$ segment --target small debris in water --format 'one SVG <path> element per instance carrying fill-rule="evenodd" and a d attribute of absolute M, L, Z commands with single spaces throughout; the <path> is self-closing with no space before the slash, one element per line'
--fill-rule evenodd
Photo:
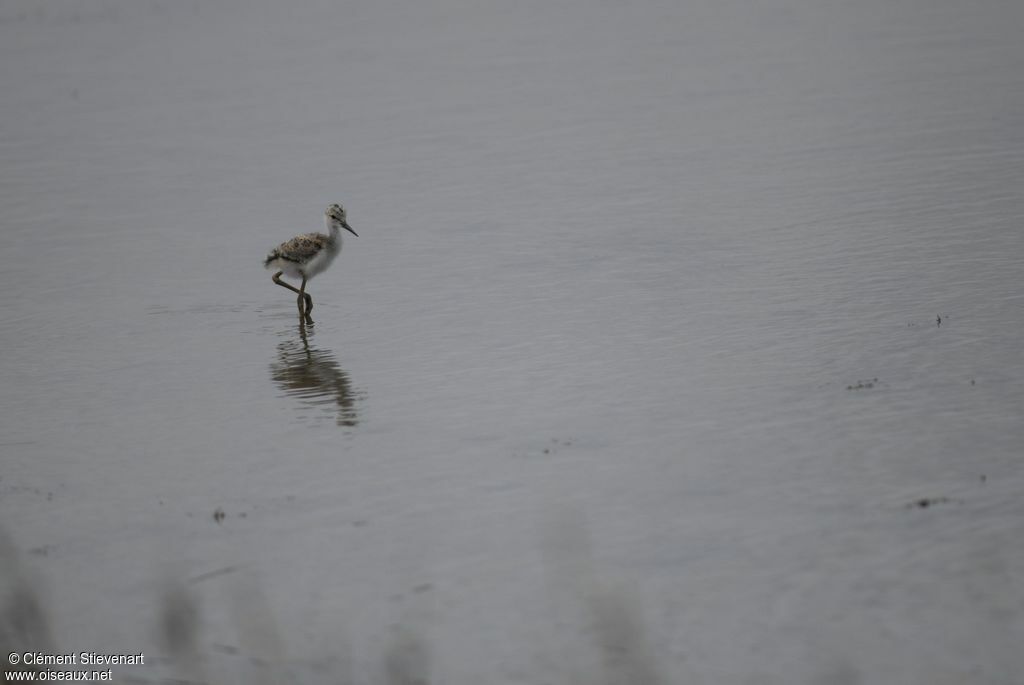
<path fill-rule="evenodd" d="M 869 389 L 874 387 L 878 382 L 878 378 L 871 378 L 873 379 L 858 380 L 856 384 L 848 385 L 846 389 L 848 390 L 854 390 Z"/>
<path fill-rule="evenodd" d="M 921 498 L 907 505 L 907 508 L 928 508 L 935 505 L 949 503 L 952 501 L 947 497 L 936 497 L 934 498 Z"/>
<path fill-rule="evenodd" d="M 188 579 L 188 584 L 194 584 L 237 571 L 239 566 L 230 565 L 215 570 L 203 573 Z"/>
<path fill-rule="evenodd" d="M 218 507 L 213 514 L 213 519 L 219 524 L 225 519 L 226 515 L 222 508 Z"/>

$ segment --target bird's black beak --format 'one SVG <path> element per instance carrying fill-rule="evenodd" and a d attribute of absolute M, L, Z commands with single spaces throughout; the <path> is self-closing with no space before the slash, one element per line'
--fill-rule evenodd
<path fill-rule="evenodd" d="M 358 237 L 358 235 L 346 222 L 342 222 L 342 226 L 354 235 Z"/>

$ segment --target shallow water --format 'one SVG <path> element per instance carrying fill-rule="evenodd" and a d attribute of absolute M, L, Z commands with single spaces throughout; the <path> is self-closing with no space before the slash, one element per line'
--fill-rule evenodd
<path fill-rule="evenodd" d="M 644 3 L 626 8 L 581 2 L 352 4 L 141 4 L 113 0 L 87 5 L 6 2 L 0 9 L 0 288 L 0 512 L 8 593 L 40 604 L 6 611 L 1 633 L 22 649 L 153 654 L 153 666 L 116 668 L 122 681 L 274 682 L 591 683 L 1011 683 L 1024 666 L 1022 415 L 1024 63 L 1018 3 L 901 2 Z M 300 327 L 293 299 L 259 267 L 266 250 L 297 232 L 320 229 L 323 207 L 338 201 L 356 230 L 331 270 L 311 282 L 316 325 Z"/>

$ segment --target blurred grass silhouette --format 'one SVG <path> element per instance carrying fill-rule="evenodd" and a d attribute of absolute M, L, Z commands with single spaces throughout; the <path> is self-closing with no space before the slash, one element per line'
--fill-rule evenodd
<path fill-rule="evenodd" d="M 114 683 L 175 683 L 179 685 L 219 685 L 240 682 L 262 685 L 285 683 L 327 682 L 335 685 L 428 685 L 451 681 L 433 673 L 429 629 L 407 625 L 394 626 L 372 665 L 359 675 L 347 655 L 333 660 L 327 671 L 308 676 L 288 666 L 287 645 L 261 589 L 243 574 L 224 580 L 231 585 L 230 614 L 237 644 L 231 647 L 204 639 L 203 606 L 196 589 L 199 583 L 232 574 L 237 569 L 231 566 L 190 578 L 163 578 L 155 617 L 140 617 L 140 629 L 155 635 L 153 650 L 147 649 L 147 666 L 127 674 L 114 672 Z M 571 616 L 582 639 L 559 658 L 559 677 L 537 675 L 537 685 L 560 682 L 569 685 L 656 685 L 665 683 L 646 638 L 640 608 L 625 591 L 611 589 L 596 580 L 584 526 L 569 516 L 556 521 L 543 545 L 547 582 L 546 594 L 557 605 L 555 614 Z M 8 535 L 0 531 L 0 644 L 9 652 L 69 653 L 69 646 L 56 644 L 49 628 L 48 611 L 28 573 L 21 566 L 16 547 Z M 20 665 L 16 670 L 33 670 Z M 14 670 L 5 660 L 4 668 Z"/>

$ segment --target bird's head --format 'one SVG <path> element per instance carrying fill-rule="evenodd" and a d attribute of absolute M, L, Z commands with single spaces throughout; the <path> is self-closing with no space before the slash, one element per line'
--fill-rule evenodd
<path fill-rule="evenodd" d="M 350 232 L 354 235 L 359 236 L 347 223 L 346 218 L 346 213 L 343 207 L 339 204 L 331 204 L 325 212 L 325 217 L 329 225 L 336 223 Z"/>

